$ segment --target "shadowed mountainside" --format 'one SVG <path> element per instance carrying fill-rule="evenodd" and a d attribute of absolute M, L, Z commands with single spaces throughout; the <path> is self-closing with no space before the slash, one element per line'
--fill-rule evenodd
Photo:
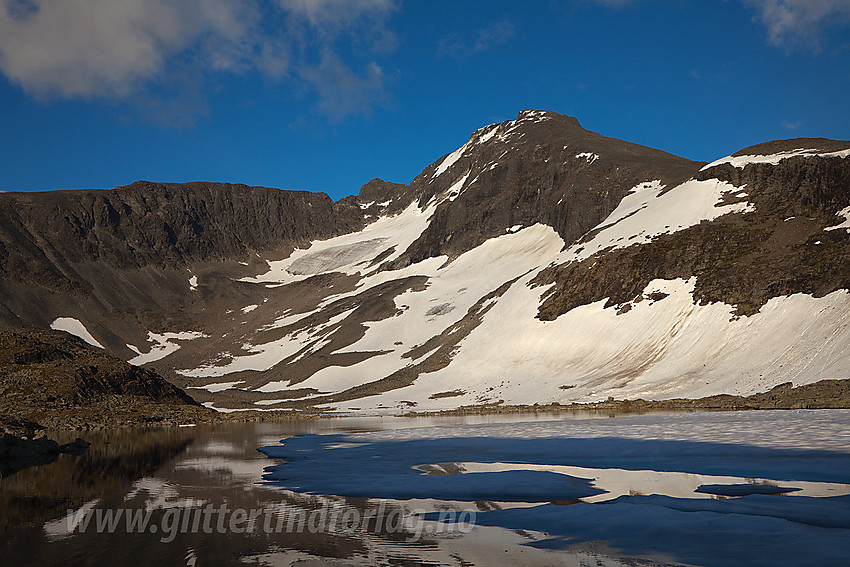
<path fill-rule="evenodd" d="M 816 139 L 783 140 L 752 146 L 708 165 L 585 130 L 575 118 L 544 111 L 522 111 L 516 119 L 480 128 L 463 146 L 437 160 L 406 186 L 373 179 L 355 195 L 334 203 L 326 195 L 215 183 L 168 184 L 141 182 L 112 190 L 0 195 L 0 325 L 10 330 L 64 328 L 120 358 L 153 369 L 210 406 L 226 409 L 380 411 L 439 410 L 466 406 L 550 404 L 625 399 L 703 398 L 723 394 L 745 397 L 790 381 L 796 386 L 848 378 L 850 293 L 850 142 Z"/>

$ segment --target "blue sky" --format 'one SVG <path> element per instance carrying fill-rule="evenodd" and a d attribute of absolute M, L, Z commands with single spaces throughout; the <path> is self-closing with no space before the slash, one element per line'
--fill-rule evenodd
<path fill-rule="evenodd" d="M 157 181 L 222 181 L 326 192 L 336 199 L 353 193 L 374 176 L 406 184 L 430 163 L 464 143 L 472 131 L 486 124 L 515 118 L 521 109 L 545 109 L 576 116 L 585 128 L 707 162 L 756 143 L 780 138 L 815 137 L 850 139 L 850 0 L 578 0 L 461 2 L 393 0 L 0 0 L 0 191 L 73 188 L 109 188 L 142 179 Z"/>

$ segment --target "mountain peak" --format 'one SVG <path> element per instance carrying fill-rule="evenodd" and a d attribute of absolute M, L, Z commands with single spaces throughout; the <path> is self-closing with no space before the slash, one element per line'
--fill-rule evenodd
<path fill-rule="evenodd" d="M 551 119 L 556 119 L 572 125 L 579 128 L 583 129 L 580 124 L 577 118 L 571 116 L 563 115 L 553 111 L 545 110 L 534 110 L 529 109 L 519 111 L 516 122 L 525 121 L 541 121 Z"/>
<path fill-rule="evenodd" d="M 459 148 L 430 164 L 407 187 L 373 178 L 354 195 L 334 203 L 325 195 L 205 183 L 180 184 L 138 183 L 118 191 L 0 195 L 0 328 L 68 328 L 130 362 L 152 365 L 218 409 L 330 408 L 355 411 L 424 410 L 473 405 L 596 401 L 608 397 L 700 397 L 724 393 L 746 395 L 791 380 L 798 384 L 847 376 L 849 290 L 850 202 L 850 143 L 814 139 L 770 142 L 709 165 L 584 129 L 575 118 L 548 111 L 524 110 L 513 119 L 480 128 Z"/>

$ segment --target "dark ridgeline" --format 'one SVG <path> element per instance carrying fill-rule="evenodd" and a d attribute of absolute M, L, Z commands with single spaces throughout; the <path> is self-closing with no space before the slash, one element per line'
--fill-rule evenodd
<path fill-rule="evenodd" d="M 554 285 L 539 307 L 538 317 L 549 321 L 578 306 L 602 300 L 622 312 L 628 311 L 651 280 L 696 277 L 695 300 L 702 303 L 726 302 L 742 317 L 756 313 L 770 298 L 802 292 L 819 297 L 850 286 L 850 234 L 844 230 L 823 230 L 842 222 L 839 212 L 850 206 L 850 159 L 793 156 L 776 164 L 754 163 L 741 168 L 726 164 L 710 167 L 657 150 L 588 132 L 573 118 L 551 112 L 523 111 L 516 120 L 480 128 L 461 149 L 437 160 L 406 186 L 375 179 L 363 186 L 358 194 L 334 202 L 325 194 L 206 182 L 180 184 L 141 182 L 113 189 L 0 194 L 0 327 L 13 330 L 46 329 L 57 316 L 85 319 L 87 328 L 109 352 L 126 360 L 135 355 L 127 344 L 146 345 L 148 331 L 206 329 L 220 322 L 222 315 L 270 299 L 306 312 L 332 294 L 355 290 L 357 277 L 325 272 L 298 284 L 274 289 L 238 281 L 267 271 L 267 264 L 312 241 L 358 231 L 379 215 L 397 214 L 414 203 L 422 208 L 436 204 L 429 226 L 394 261 L 385 260 L 394 250 L 377 250 L 368 267 L 372 271 L 395 269 L 444 255 L 450 260 L 507 231 L 539 223 L 552 227 L 569 246 L 587 237 L 637 184 L 658 179 L 668 190 L 688 179 L 725 181 L 745 189 L 752 211 L 725 215 L 654 239 L 649 243 L 602 251 L 588 259 L 542 269 L 533 284 Z M 366 322 L 396 316 L 395 296 L 428 283 L 412 277 L 388 282 L 352 299 L 333 302 L 329 311 L 309 319 L 315 325 L 362 303 L 331 345 L 282 369 L 236 375 L 253 386 L 284 378 L 296 383 L 326 366 L 356 364 L 363 355 L 333 353 L 363 336 Z M 221 328 L 205 351 L 189 357 L 195 343 L 182 344 L 179 366 L 170 358 L 153 366 L 184 386 L 172 370 L 192 367 L 242 343 L 238 333 L 225 339 Z M 464 335 L 448 333 L 417 346 L 410 355 L 443 347 L 440 362 L 391 377 L 374 376 L 387 388 L 410 384 L 420 371 L 432 371 L 450 360 L 452 349 Z M 742 150 L 735 155 L 767 155 L 803 148 L 829 152 L 850 149 L 850 142 L 810 139 L 771 142 Z M 361 385 L 342 397 L 349 400 L 376 392 L 373 386 Z M 258 393 L 245 390 L 221 393 L 251 404 Z M 465 334 L 479 322 L 482 314 L 471 313 L 463 320 Z M 269 330 L 263 339 L 277 340 L 284 332 Z M 198 287 L 189 286 L 189 277 L 199 277 Z M 483 297 L 476 309 L 486 310 Z"/>

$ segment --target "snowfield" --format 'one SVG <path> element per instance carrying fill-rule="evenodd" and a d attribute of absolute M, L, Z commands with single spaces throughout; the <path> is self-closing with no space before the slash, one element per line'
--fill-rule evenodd
<path fill-rule="evenodd" d="M 590 232 L 596 233 L 591 241 L 575 243 L 556 258 L 559 263 L 585 259 L 605 249 L 621 248 L 650 242 L 657 236 L 683 230 L 704 221 L 709 221 L 729 213 L 745 213 L 753 210 L 752 205 L 744 201 L 726 205 L 719 205 L 726 195 L 732 194 L 743 199 L 742 189 L 718 180 L 708 180 L 702 181 L 690 180 L 665 192 L 659 180 L 638 184 L 620 203 L 608 218 Z"/>
<path fill-rule="evenodd" d="M 104 348 L 91 334 L 82 322 L 74 318 L 68 317 L 58 317 L 50 325 L 51 329 L 64 331 L 81 339 L 87 343 L 98 348 Z"/>
<path fill-rule="evenodd" d="M 399 215 L 391 216 L 381 216 L 361 231 L 321 241 L 314 241 L 307 249 L 297 249 L 286 259 L 269 262 L 269 271 L 258 276 L 240 280 L 245 282 L 265 284 L 284 284 L 302 280 L 314 274 L 329 271 L 336 271 L 350 274 L 357 273 L 366 268 L 370 260 L 383 250 L 395 247 L 393 253 L 386 257 L 385 261 L 393 260 L 402 254 L 422 233 L 427 227 L 436 207 L 436 202 L 421 210 L 414 201 Z"/>
<path fill-rule="evenodd" d="M 181 345 L 177 341 L 190 341 L 209 337 L 203 333 L 194 331 L 186 331 L 182 332 L 170 332 L 158 334 L 151 332 L 148 333 L 148 339 L 149 343 L 153 343 L 147 353 L 143 353 L 136 345 L 126 344 L 126 346 L 138 355 L 127 362 L 134 365 L 141 365 L 163 359 L 180 349 Z"/>
<path fill-rule="evenodd" d="M 482 403 L 524 404 L 634 398 L 659 399 L 725 394 L 750 395 L 788 381 L 801 385 L 824 379 L 849 378 L 845 354 L 850 348 L 850 294 L 841 290 L 822 298 L 800 295 L 773 298 L 754 316 L 738 318 L 729 304 L 694 305 L 693 280 L 652 281 L 644 291 L 644 298 L 658 291 L 668 295 L 663 300 L 635 302 L 626 314 L 603 308 L 605 300 L 579 307 L 547 323 L 535 318 L 547 288 L 531 288 L 530 283 L 545 266 L 585 260 L 605 250 L 637 244 L 726 215 L 751 211 L 744 189 L 716 180 L 690 180 L 670 189 L 655 179 L 637 185 L 593 232 L 590 240 L 567 246 L 549 226 L 515 227 L 451 261 L 437 257 L 397 270 L 374 271 L 370 260 L 386 249 L 390 260 L 401 254 L 427 227 L 439 200 L 420 208 L 414 203 L 395 216 L 381 216 L 361 231 L 314 243 L 282 260 L 270 262 L 267 273 L 241 280 L 260 285 L 285 285 L 318 273 L 334 271 L 361 276 L 354 291 L 326 298 L 313 312 L 281 316 L 263 327 L 269 329 L 293 325 L 296 329 L 272 343 L 242 345 L 239 351 L 199 367 L 179 370 L 186 378 L 222 377 L 245 370 L 266 371 L 300 352 L 299 359 L 325 346 L 351 311 L 345 312 L 318 326 L 298 328 L 298 322 L 336 300 L 362 292 L 389 281 L 417 275 L 428 279 L 424 290 L 410 290 L 394 298 L 398 315 L 366 324 L 366 335 L 336 353 L 372 353 L 355 365 L 321 367 L 303 381 L 272 380 L 255 389 L 264 394 L 311 387 L 321 395 L 338 393 L 426 361 L 439 345 L 413 356 L 409 352 L 452 328 L 477 305 L 482 312 L 481 321 L 453 350 L 449 364 L 440 370 L 422 372 L 411 385 L 368 396 L 354 403 L 332 404 L 328 408 L 372 412 L 417 410 L 435 410 Z M 163 341 L 139 361 L 166 357 L 178 344 Z M 445 198 L 456 196 L 469 178 L 469 171 L 455 182 Z M 483 298 L 506 284 L 506 290 L 482 304 Z M 442 162 L 447 166 L 462 153 L 463 147 Z M 255 407 L 270 408 L 274 402 L 262 399 Z M 491 136 L 495 128 L 478 135 Z M 242 308 L 245 315 L 256 306 Z M 201 385 L 213 392 L 219 387 Z"/>
<path fill-rule="evenodd" d="M 417 410 L 444 409 L 449 401 L 453 406 L 497 402 L 516 404 L 604 400 L 608 397 L 653 399 L 694 398 L 722 393 L 749 395 L 788 381 L 801 385 L 824 379 L 849 378 L 845 355 L 850 345 L 850 294 L 841 290 L 819 300 L 802 294 L 770 300 L 760 312 L 748 318 L 733 318 L 732 307 L 724 304 L 694 305 L 692 294 L 694 280 L 655 280 L 646 287 L 645 295 L 659 290 L 670 295 L 659 301 L 644 300 L 620 316 L 614 308 L 603 309 L 604 300 L 577 308 L 550 322 L 534 318 L 542 290 L 527 287 L 532 276 L 525 276 L 510 288 L 485 316 L 482 324 L 463 340 L 449 367 L 421 376 L 413 385 L 364 400 L 364 408 L 397 407 L 405 400 L 418 400 Z M 465 394 L 447 399 L 430 399 L 431 394 L 459 389 Z"/>
<path fill-rule="evenodd" d="M 737 168 L 744 168 L 746 165 L 762 163 L 776 165 L 783 160 L 795 157 L 804 157 L 845 158 L 850 156 L 850 149 L 833 152 L 823 152 L 822 150 L 812 149 L 800 148 L 774 154 L 762 155 L 751 155 L 731 156 L 720 159 L 708 164 L 700 170 L 703 171 L 722 164 L 730 164 Z"/>
<path fill-rule="evenodd" d="M 272 302 L 244 304 L 228 311 L 235 325 L 244 325 L 230 346 L 218 339 L 205 358 L 176 370 L 196 387 L 214 393 L 233 387 L 252 391 L 254 409 L 273 410 L 277 402 L 333 395 L 401 373 L 415 377 L 375 390 L 356 400 L 323 405 L 326 409 L 374 413 L 450 409 L 465 405 L 591 402 L 608 398 L 643 399 L 696 398 L 719 394 L 750 395 L 789 381 L 798 386 L 822 380 L 850 378 L 845 354 L 850 351 L 850 293 L 840 290 L 818 298 L 802 294 L 774 297 L 755 315 L 738 318 L 728 304 L 695 305 L 693 294 L 696 278 L 651 281 L 626 312 L 604 307 L 606 299 L 578 307 L 546 323 L 536 317 L 550 287 L 531 287 L 531 282 L 548 266 L 588 261 L 611 250 L 639 245 L 726 215 L 746 215 L 754 211 L 747 189 L 717 179 L 687 180 L 670 188 L 657 178 L 637 183 L 604 220 L 576 242 L 565 242 L 550 226 L 516 224 L 456 258 L 436 257 L 390 269 L 379 269 L 383 263 L 397 261 L 430 225 L 439 206 L 447 206 L 498 162 L 484 160 L 471 168 L 455 166 L 480 144 L 501 144 L 521 134 L 521 126 L 549 119 L 544 113 L 523 112 L 517 120 L 478 129 L 464 145 L 434 164 L 430 179 L 451 175 L 446 187 L 422 206 L 417 199 L 397 214 L 380 214 L 360 231 L 306 244 L 282 259 L 268 259 L 266 271 L 237 281 L 271 291 L 327 272 L 349 275 L 354 287 L 328 296 L 308 308 Z M 335 310 L 333 316 L 322 317 L 325 308 L 408 277 L 419 281 L 391 299 L 394 310 L 365 321 L 354 321 L 356 307 Z M 133 365 L 153 362 L 175 354 L 184 340 L 208 341 L 200 334 L 150 333 L 148 353 L 133 345 Z M 777 163 L 793 157 L 847 158 L 850 150 L 829 153 L 802 149 L 770 155 L 726 157 L 702 169 L 722 164 Z M 321 351 L 322 362 L 296 378 L 287 368 Z M 95 339 L 75 320 L 55 320 L 91 343 Z M 850 229 L 850 209 L 843 209 L 827 231 Z M 599 154 L 573 151 L 565 153 L 589 166 L 597 162 Z M 241 372 L 269 373 L 269 379 L 244 382 Z M 361 330 L 348 343 L 338 340 L 341 328 Z M 213 401 L 206 404 L 222 411 L 232 409 Z M 189 280 L 192 291 L 198 288 L 197 275 Z M 451 339 L 450 348 L 441 350 L 441 344 Z M 286 395 L 290 390 L 311 390 Z"/>

